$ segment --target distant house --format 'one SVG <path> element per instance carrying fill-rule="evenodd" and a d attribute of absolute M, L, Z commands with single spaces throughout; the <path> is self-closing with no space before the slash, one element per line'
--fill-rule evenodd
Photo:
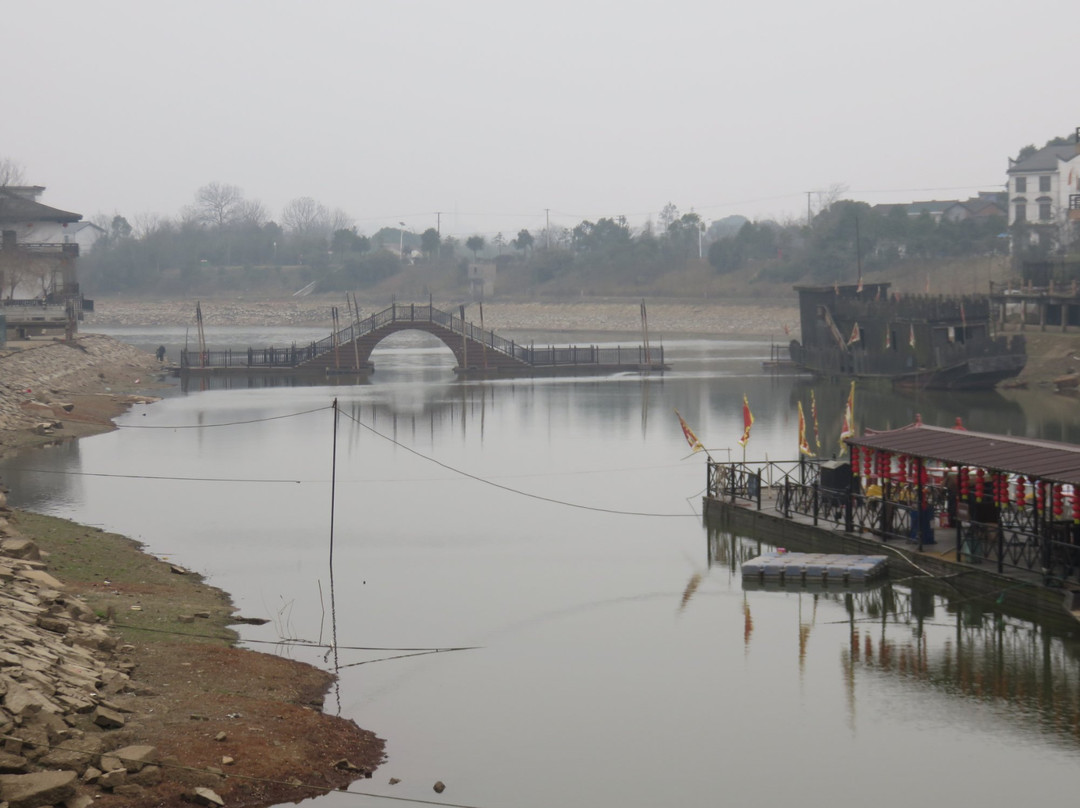
<path fill-rule="evenodd" d="M 83 222 L 80 214 L 51 207 L 36 201 L 45 189 L 41 186 L 2 186 L 0 192 L 0 289 L 5 298 L 12 298 L 21 290 L 31 289 L 30 296 L 38 296 L 58 303 L 80 296 L 76 275 L 76 262 L 82 245 L 90 246 L 103 231 L 91 223 Z"/>
<path fill-rule="evenodd" d="M 966 200 L 935 200 L 896 204 L 876 204 L 873 209 L 881 215 L 887 216 L 900 209 L 908 216 L 914 218 L 926 214 L 937 224 L 944 220 L 952 222 L 975 218 L 986 218 L 994 216 L 1004 217 L 1006 213 L 1005 195 L 1000 192 L 986 191 Z"/>
<path fill-rule="evenodd" d="M 1032 242 L 1048 239 L 1055 244 L 1069 244 L 1080 234 L 1076 225 L 1080 220 L 1080 141 L 1071 144 L 1047 146 L 1020 160 L 1009 159 L 1008 178 L 1008 222 L 1010 226 L 1027 224 Z M 1080 140 L 1080 126 L 1076 137 Z"/>

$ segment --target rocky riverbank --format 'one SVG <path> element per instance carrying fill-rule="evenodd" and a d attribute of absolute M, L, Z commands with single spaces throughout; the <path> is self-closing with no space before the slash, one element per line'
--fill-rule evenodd
<path fill-rule="evenodd" d="M 318 708 L 334 677 L 324 671 L 287 659 L 233 648 L 235 614 L 229 597 L 192 574 L 146 554 L 129 539 L 65 521 L 9 509 L 0 494 L 0 805 L 9 808 L 120 806 L 135 808 L 191 804 L 261 806 L 296 800 L 338 788 L 370 773 L 382 760 L 382 742 L 353 723 L 325 714 Z M 0 450 L 9 451 L 112 429 L 111 419 L 129 406 L 150 402 L 160 366 L 156 359 L 108 336 L 85 334 L 70 343 L 45 339 L 13 344 L 0 354 Z"/>

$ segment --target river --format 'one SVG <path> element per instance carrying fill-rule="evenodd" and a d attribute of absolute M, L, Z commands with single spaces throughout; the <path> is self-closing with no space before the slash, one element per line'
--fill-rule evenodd
<path fill-rule="evenodd" d="M 1080 744 L 1080 644 L 1068 632 L 898 584 L 863 593 L 743 591 L 738 561 L 768 547 L 703 526 L 704 454 L 691 454 L 674 413 L 677 408 L 715 458 L 741 457 L 744 394 L 754 416 L 747 458 L 791 459 L 797 455 L 797 402 L 816 402 L 822 455 L 836 452 L 846 385 L 762 372 L 768 341 L 673 336 L 663 340 L 671 371 L 662 375 L 457 381 L 449 349 L 421 334 L 404 333 L 387 340 L 373 356 L 377 372 L 364 384 L 281 387 L 245 381 L 188 386 L 122 417 L 116 432 L 7 460 L 0 467 L 12 504 L 125 533 L 232 594 L 241 614 L 271 621 L 241 632 L 253 646 L 334 668 L 335 655 L 308 646 L 337 640 L 340 683 L 325 705 L 387 739 L 388 762 L 354 791 L 488 808 L 507 806 L 777 805 L 809 800 L 840 805 L 1017 805 L 1033 797 L 1062 804 L 1075 794 Z M 1033 393 L 907 394 L 862 387 L 856 391 L 855 423 L 883 430 L 915 420 L 1020 435 L 1079 441 L 1070 401 Z M 310 342 L 309 329 L 211 329 L 214 347 Z M 149 349 L 164 343 L 173 355 L 185 335 L 168 329 L 113 329 L 106 332 Z M 615 344 L 612 335 L 510 334 L 519 341 Z M 357 797 L 334 793 L 313 801 L 320 808 L 357 805 Z"/>

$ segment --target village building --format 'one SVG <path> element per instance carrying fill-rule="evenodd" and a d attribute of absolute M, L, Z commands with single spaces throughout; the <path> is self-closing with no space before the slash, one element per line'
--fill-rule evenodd
<path fill-rule="evenodd" d="M 1042 244 L 1049 248 L 1067 245 L 1080 238 L 1080 126 L 1074 143 L 1046 146 L 1019 160 L 1009 159 L 1008 178 L 1008 223 L 1010 227 L 1025 227 L 1031 244 Z"/>

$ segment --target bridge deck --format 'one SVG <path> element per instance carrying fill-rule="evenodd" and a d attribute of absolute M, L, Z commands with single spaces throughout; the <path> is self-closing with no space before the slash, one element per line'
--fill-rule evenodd
<path fill-rule="evenodd" d="M 464 375 L 546 375 L 576 373 L 655 372 L 666 370 L 662 346 L 651 350 L 645 346 L 602 348 L 595 346 L 539 347 L 519 344 L 430 305 L 396 304 L 380 312 L 356 322 L 320 341 L 301 346 L 250 348 L 233 351 L 185 350 L 181 353 L 181 373 L 246 373 L 285 372 L 301 374 L 368 373 L 375 370 L 370 360 L 372 350 L 385 336 L 404 330 L 421 330 L 435 335 L 452 351 L 458 362 L 455 372 Z"/>

